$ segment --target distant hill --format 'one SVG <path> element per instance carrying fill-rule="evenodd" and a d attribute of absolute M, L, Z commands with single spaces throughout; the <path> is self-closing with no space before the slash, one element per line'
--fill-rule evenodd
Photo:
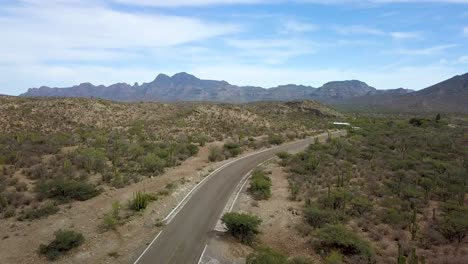
<path fill-rule="evenodd" d="M 404 112 L 425 112 L 430 113 L 441 112 L 464 113 L 468 113 L 468 73 L 463 75 L 459 75 L 424 89 L 414 92 L 402 91 L 399 89 L 393 90 L 389 90 L 385 93 L 381 94 L 377 93 L 371 94 L 361 97 L 351 98 L 348 100 L 339 102 L 336 105 L 342 108 L 357 109 L 375 110 L 378 111 L 382 110 Z"/>
<path fill-rule="evenodd" d="M 416 92 L 412 90 L 402 88 L 386 90 L 379 90 L 362 82 L 357 80 L 337 81 L 329 82 L 318 88 L 308 86 L 292 84 L 278 86 L 266 89 L 261 87 L 233 85 L 225 81 L 209 80 L 200 79 L 187 73 L 182 72 L 171 76 L 160 74 L 151 82 L 147 83 L 130 85 L 126 83 L 118 83 L 108 86 L 101 85 L 97 86 L 90 83 L 86 83 L 66 88 L 52 88 L 48 87 L 32 88 L 20 96 L 31 97 L 67 97 L 100 98 L 118 101 L 146 101 L 167 102 L 190 101 L 234 102 L 236 103 L 266 101 L 316 100 L 342 108 L 371 111 L 427 112 L 468 112 L 468 74 L 460 75 L 427 88 Z"/>
<path fill-rule="evenodd" d="M 108 86 L 95 86 L 90 83 L 85 83 L 67 88 L 57 88 L 43 87 L 30 89 L 20 96 L 35 97 L 82 97 L 87 98 L 94 97 L 119 101 L 158 101 L 162 102 L 185 101 L 207 101 L 230 102 L 278 101 L 285 101 L 309 99 L 319 100 L 323 102 L 331 102 L 344 100 L 365 95 L 371 93 L 378 93 L 377 89 L 357 80 L 345 81 L 336 81 L 327 83 L 321 87 L 317 88 L 307 86 L 291 84 L 279 86 L 267 89 L 261 87 L 232 85 L 225 81 L 203 80 L 186 73 L 179 73 L 172 76 L 160 74 L 151 82 L 140 85 L 136 82 L 133 86 L 125 83 L 119 83 Z"/>

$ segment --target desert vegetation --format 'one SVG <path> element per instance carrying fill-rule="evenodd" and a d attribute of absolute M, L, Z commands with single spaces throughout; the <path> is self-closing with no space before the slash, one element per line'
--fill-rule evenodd
<path fill-rule="evenodd" d="M 85 239 L 82 234 L 72 230 L 59 230 L 55 232 L 55 239 L 45 246 L 45 244 L 41 245 L 39 249 L 39 253 L 45 256 L 50 260 L 55 260 L 65 254 L 69 251 L 79 246 L 84 243 Z"/>
<path fill-rule="evenodd" d="M 432 118 L 373 118 L 362 117 L 355 119 L 353 124 L 361 129 L 350 129 L 347 137 L 330 139 L 326 144 L 313 143 L 306 151 L 295 155 L 279 154 L 281 160 L 280 164 L 284 165 L 289 175 L 290 199 L 303 202 L 304 226 L 299 227 L 304 236 L 308 237 L 314 252 L 322 256 L 324 262 L 331 263 L 422 263 L 463 263 L 468 257 L 468 244 L 465 238 L 468 233 L 468 209 L 466 196 L 468 175 L 468 132 L 464 123 L 449 126 L 447 121 L 439 116 Z"/>
<path fill-rule="evenodd" d="M 253 171 L 249 181 L 250 181 L 249 191 L 253 196 L 256 200 L 265 200 L 271 197 L 271 180 L 267 174 L 263 169 L 259 168 L 258 168 Z"/>
<path fill-rule="evenodd" d="M 223 141 L 222 145 L 211 147 L 209 160 L 213 162 L 235 157 L 249 149 L 256 149 L 307 136 L 315 130 L 328 127 L 324 117 L 338 114 L 314 102 L 306 102 L 294 104 L 269 103 L 237 105 L 227 104 L 189 103 L 164 104 L 160 103 L 118 103 L 97 99 L 41 99 L 1 97 L 0 114 L 0 214 L 4 219 L 15 216 L 22 220 L 35 220 L 60 211 L 61 204 L 90 199 L 112 188 L 121 188 L 147 177 L 153 177 L 197 154 L 200 148 L 213 141 Z"/>
<path fill-rule="evenodd" d="M 237 239 L 241 242 L 247 244 L 251 244 L 254 239 L 256 234 L 258 234 L 258 228 L 262 221 L 257 217 L 253 215 L 243 213 L 232 212 L 228 213 L 225 213 L 221 219 L 223 223 L 227 228 L 227 232 Z"/>

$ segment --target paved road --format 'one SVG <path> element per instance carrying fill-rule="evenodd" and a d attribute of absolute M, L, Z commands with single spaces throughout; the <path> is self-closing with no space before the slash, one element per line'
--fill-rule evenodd
<path fill-rule="evenodd" d="M 295 151 L 303 149 L 307 147 L 309 143 L 313 142 L 314 138 L 307 139 L 286 144 L 268 150 L 239 160 L 232 163 L 220 170 L 209 179 L 195 191 L 185 205 L 165 228 L 160 235 L 137 262 L 139 264 L 186 264 L 197 263 L 207 241 L 209 234 L 214 228 L 229 198 L 244 175 L 264 161 L 272 157 L 277 153 L 283 151 Z M 333 132 L 333 136 L 340 136 L 347 133 L 343 131 Z M 328 134 L 323 134 L 318 136 L 322 140 L 326 138 Z"/>

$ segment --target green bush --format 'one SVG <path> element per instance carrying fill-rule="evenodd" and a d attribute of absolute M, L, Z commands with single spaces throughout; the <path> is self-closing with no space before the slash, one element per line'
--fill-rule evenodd
<path fill-rule="evenodd" d="M 42 196 L 48 198 L 52 198 L 64 202 L 71 200 L 77 200 L 82 201 L 87 200 L 99 194 L 99 190 L 96 189 L 95 185 L 83 181 L 69 180 L 61 178 L 40 182 L 37 186 L 37 192 Z"/>
<path fill-rule="evenodd" d="M 325 259 L 325 263 L 328 264 L 342 264 L 343 262 L 343 257 L 341 253 L 337 251 L 333 250 Z"/>
<path fill-rule="evenodd" d="M 402 226 L 406 225 L 408 218 L 408 214 L 406 214 L 400 210 L 398 210 L 394 208 L 388 208 L 384 210 L 380 216 L 382 222 L 388 224 L 395 226 Z"/>
<path fill-rule="evenodd" d="M 283 143 L 284 141 L 284 139 L 282 135 L 276 134 L 270 134 L 268 137 L 268 143 L 274 145 L 279 145 Z"/>
<path fill-rule="evenodd" d="M 452 242 L 455 241 L 461 243 L 468 233 L 468 211 L 467 209 L 459 211 L 452 211 L 445 215 L 441 221 L 439 221 L 436 228 L 446 239 Z"/>
<path fill-rule="evenodd" d="M 58 230 L 55 234 L 55 238 L 52 242 L 47 245 L 41 244 L 39 248 L 39 253 L 46 256 L 50 260 L 55 260 L 65 254 L 70 250 L 83 244 L 85 240 L 83 234 L 70 230 Z"/>
<path fill-rule="evenodd" d="M 363 239 L 356 234 L 351 231 L 340 225 L 330 225 L 318 230 L 316 235 L 317 239 L 315 244 L 315 248 L 320 251 L 330 252 L 334 250 L 339 250 L 344 256 L 358 255 L 362 257 L 368 263 L 374 263 L 374 251 L 369 242 Z"/>
<path fill-rule="evenodd" d="M 112 204 L 112 209 L 110 213 L 106 213 L 103 218 L 103 221 L 101 225 L 101 228 L 105 231 L 112 229 L 115 230 L 117 226 L 121 223 L 120 212 L 121 207 L 120 203 L 117 201 Z"/>
<path fill-rule="evenodd" d="M 270 248 L 264 247 L 257 249 L 247 257 L 246 264 L 283 264 L 287 263 L 287 257 L 280 253 Z"/>
<path fill-rule="evenodd" d="M 279 162 L 281 166 L 286 166 L 291 158 L 292 155 L 290 153 L 286 152 L 280 152 L 276 154 L 281 160 L 280 162 Z"/>
<path fill-rule="evenodd" d="M 266 200 L 270 198 L 271 196 L 271 184 L 272 186 L 271 180 L 265 173 L 263 170 L 257 169 L 255 170 L 254 170 L 250 179 L 250 187 L 249 189 L 253 196 L 256 200 Z"/>
<path fill-rule="evenodd" d="M 166 164 L 165 160 L 161 159 L 160 157 L 153 153 L 148 153 L 146 156 L 142 157 L 142 165 L 144 169 L 146 172 L 159 174 L 163 172 L 166 165 Z"/>
<path fill-rule="evenodd" d="M 56 213 L 60 210 L 58 206 L 56 204 L 52 203 L 47 203 L 42 206 L 38 208 L 34 208 L 25 210 L 23 214 L 21 214 L 18 218 L 18 220 L 22 221 L 27 220 L 32 220 L 42 218 Z"/>
<path fill-rule="evenodd" d="M 361 196 L 356 196 L 358 197 L 353 197 L 350 202 L 351 212 L 352 215 L 356 215 L 361 216 L 371 211 L 372 209 L 372 203 L 368 198 Z"/>
<path fill-rule="evenodd" d="M 314 264 L 314 261 L 311 259 L 307 257 L 295 257 L 291 259 L 288 263 L 289 264 Z"/>
<path fill-rule="evenodd" d="M 327 224 L 336 224 L 344 222 L 346 220 L 346 216 L 339 212 L 334 211 L 330 210 L 322 210 L 318 208 L 312 207 L 310 207 L 304 210 L 306 220 L 312 227 L 316 228 L 320 228 L 326 225 Z"/>
<path fill-rule="evenodd" d="M 231 234 L 234 237 L 238 239 L 243 243 L 250 244 L 254 240 L 255 235 L 259 233 L 258 228 L 262 221 L 257 217 L 253 215 L 242 213 L 231 212 L 229 213 L 225 213 L 221 219 L 223 223 L 227 228 L 227 232 Z"/>
<path fill-rule="evenodd" d="M 73 163 L 79 168 L 84 169 L 89 172 L 94 171 L 99 172 L 103 172 L 106 166 L 106 157 L 105 152 L 99 149 L 93 148 L 85 148 L 79 149 L 74 153 L 73 159 Z"/>
<path fill-rule="evenodd" d="M 224 157 L 223 152 L 221 148 L 217 146 L 215 146 L 210 148 L 210 152 L 208 157 L 209 161 L 213 162 L 218 161 L 224 160 Z"/>
<path fill-rule="evenodd" d="M 223 146 L 224 151 L 226 158 L 235 157 L 242 153 L 242 149 L 241 149 L 239 144 L 233 143 L 225 143 Z"/>

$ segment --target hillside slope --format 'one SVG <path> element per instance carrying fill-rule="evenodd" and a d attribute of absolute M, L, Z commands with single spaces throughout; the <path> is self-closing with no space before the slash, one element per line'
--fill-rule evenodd
<path fill-rule="evenodd" d="M 459 75 L 424 89 L 414 92 L 408 92 L 403 89 L 396 89 L 383 94 L 379 93 L 375 94 L 370 94 L 362 97 L 358 97 L 335 103 L 336 106 L 342 109 L 364 111 L 382 111 L 405 112 L 435 113 L 439 112 L 456 113 L 468 113 L 468 73 L 463 75 Z"/>

